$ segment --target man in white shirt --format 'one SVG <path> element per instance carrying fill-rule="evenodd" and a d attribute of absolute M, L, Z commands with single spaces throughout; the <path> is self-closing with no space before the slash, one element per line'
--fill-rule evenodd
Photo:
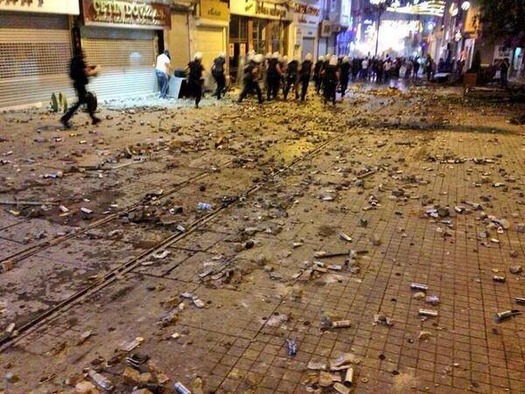
<path fill-rule="evenodd" d="M 159 98 L 166 98 L 167 92 L 168 91 L 169 73 L 171 60 L 170 59 L 169 51 L 165 50 L 164 52 L 157 57 L 156 66 L 156 71 L 157 79 L 159 84 L 160 92 Z"/>

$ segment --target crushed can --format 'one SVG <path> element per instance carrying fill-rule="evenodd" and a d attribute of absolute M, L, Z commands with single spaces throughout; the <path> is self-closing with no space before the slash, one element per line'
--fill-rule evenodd
<path fill-rule="evenodd" d="M 504 276 L 493 276 L 493 278 L 492 278 L 494 282 L 503 283 L 507 280 L 506 279 Z"/>
<path fill-rule="evenodd" d="M 286 341 L 287 343 L 288 355 L 293 357 L 294 356 L 297 354 L 297 345 L 294 339 L 287 339 Z"/>

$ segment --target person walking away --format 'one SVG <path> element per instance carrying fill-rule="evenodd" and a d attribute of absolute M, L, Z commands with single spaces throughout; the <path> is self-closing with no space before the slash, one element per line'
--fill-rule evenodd
<path fill-rule="evenodd" d="M 366 57 L 362 60 L 361 65 L 361 77 L 363 81 L 367 81 L 368 77 L 369 60 L 368 57 Z"/>
<path fill-rule="evenodd" d="M 376 82 L 377 84 L 381 84 L 383 82 L 384 68 L 385 66 L 383 62 L 379 59 L 376 66 Z"/>
<path fill-rule="evenodd" d="M 340 78 L 341 96 L 344 97 L 348 86 L 350 75 L 350 70 L 351 66 L 349 62 L 348 56 L 344 56 L 341 63 L 340 68 Z"/>
<path fill-rule="evenodd" d="M 508 84 L 508 73 L 510 66 L 509 59 L 504 57 L 501 61 L 499 68 L 500 70 L 500 79 L 501 87 L 506 88 L 507 88 Z"/>
<path fill-rule="evenodd" d="M 352 69 L 351 67 L 352 75 L 352 82 L 355 82 L 360 71 L 361 62 L 359 58 L 354 58 L 352 61 Z"/>
<path fill-rule="evenodd" d="M 385 82 L 388 83 L 389 83 L 391 78 L 392 78 L 392 65 L 393 67 L 392 61 L 388 55 L 387 56 L 383 64 L 384 73 L 385 77 Z"/>
<path fill-rule="evenodd" d="M 75 90 L 78 100 L 60 119 L 60 121 L 66 129 L 72 128 L 69 122 L 71 118 L 82 104 L 87 104 L 88 113 L 92 120 L 92 124 L 96 125 L 102 120 L 95 116 L 96 106 L 91 105 L 88 92 L 86 86 L 89 82 L 89 77 L 97 75 L 100 69 L 100 66 L 87 66 L 85 62 L 85 57 L 84 52 L 81 50 L 72 57 L 69 66 L 69 75 L 73 82 L 73 86 Z"/>
<path fill-rule="evenodd" d="M 299 59 L 295 58 L 289 62 L 286 69 L 286 74 L 284 92 L 283 96 L 285 101 L 286 100 L 289 92 L 292 87 L 292 85 L 295 92 L 295 99 L 297 100 L 299 97 L 298 85 L 299 67 Z"/>
<path fill-rule="evenodd" d="M 324 85 L 324 101 L 325 105 L 330 100 L 334 106 L 335 105 L 336 97 L 336 89 L 339 79 L 339 71 L 337 65 L 337 58 L 335 55 L 330 58 L 328 66 L 324 70 L 324 77 L 323 81 Z"/>
<path fill-rule="evenodd" d="M 171 62 L 169 51 L 165 49 L 165 51 L 157 56 L 156 63 L 156 67 L 155 69 L 158 83 L 160 90 L 159 98 L 163 99 L 166 98 L 168 90 L 169 78 L 170 78 L 169 73 Z"/>
<path fill-rule="evenodd" d="M 319 94 L 320 92 L 322 79 L 321 75 L 324 62 L 324 58 L 323 56 L 319 56 L 317 61 L 315 64 L 314 69 L 314 73 L 313 77 L 315 85 L 316 94 Z"/>
<path fill-rule="evenodd" d="M 278 94 L 282 72 L 281 68 L 279 64 L 279 52 L 274 52 L 268 62 L 267 75 L 267 83 L 268 87 L 267 96 L 267 100 L 276 99 Z"/>
<path fill-rule="evenodd" d="M 212 75 L 215 81 L 217 86 L 214 95 L 219 101 L 221 98 L 221 94 L 224 94 L 226 80 L 225 75 L 225 65 L 226 61 L 225 60 L 226 54 L 222 51 L 218 56 L 218 57 L 214 59 L 212 67 Z"/>
<path fill-rule="evenodd" d="M 305 101 L 306 96 L 308 87 L 310 80 L 313 66 L 312 59 L 312 55 L 313 54 L 309 53 L 305 56 L 305 60 L 301 64 L 299 74 L 299 78 L 301 86 L 301 101 Z"/>
<path fill-rule="evenodd" d="M 202 56 L 203 56 L 201 52 L 197 52 L 194 56 L 194 60 L 189 63 L 187 67 L 188 73 L 188 85 L 190 93 L 194 96 L 195 100 L 195 108 L 199 108 L 199 103 L 202 97 L 203 81 L 203 76 L 204 68 L 202 65 Z"/>
<path fill-rule="evenodd" d="M 421 65 L 419 56 L 416 56 L 414 60 L 413 69 L 413 77 L 414 79 L 418 79 L 419 77 L 419 73 L 420 65 Z"/>
<path fill-rule="evenodd" d="M 237 102 L 241 103 L 248 93 L 255 91 L 257 95 L 259 104 L 263 102 L 261 89 L 258 82 L 259 76 L 261 72 L 261 64 L 264 60 L 264 56 L 261 54 L 257 54 L 246 64 L 244 68 L 243 79 L 243 89 L 239 97 Z"/>
<path fill-rule="evenodd" d="M 424 67 L 425 72 L 427 75 L 427 81 L 431 81 L 433 74 L 433 63 L 434 63 L 430 54 L 427 54 L 427 56 Z"/>

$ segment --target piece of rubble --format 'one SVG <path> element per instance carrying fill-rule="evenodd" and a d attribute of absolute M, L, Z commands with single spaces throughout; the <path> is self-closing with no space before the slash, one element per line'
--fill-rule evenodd
<path fill-rule="evenodd" d="M 350 394 L 351 392 L 351 388 L 348 387 L 341 383 L 337 382 L 338 383 L 335 383 L 333 387 L 335 391 L 341 394 Z"/>
<path fill-rule="evenodd" d="M 520 274 L 522 271 L 522 266 L 518 265 L 514 265 L 516 266 L 510 266 L 509 268 L 509 272 L 513 274 Z"/>
<path fill-rule="evenodd" d="M 334 371 L 335 370 L 341 370 L 337 368 L 345 367 L 347 367 L 342 369 L 347 369 L 351 363 L 356 365 L 362 362 L 362 358 L 355 355 L 356 354 L 349 353 L 345 353 L 338 357 L 330 363 L 330 369 Z"/>
<path fill-rule="evenodd" d="M 318 381 L 319 386 L 324 387 L 328 387 L 332 385 L 333 384 L 333 380 L 332 376 L 329 372 L 323 371 L 321 371 L 319 377 L 319 383 Z"/>
<path fill-rule="evenodd" d="M 153 253 L 152 257 L 156 259 L 163 259 L 167 257 L 171 252 L 167 250 L 162 250 L 164 251 L 160 251 Z"/>
<path fill-rule="evenodd" d="M 429 339 L 432 335 L 432 333 L 428 331 L 420 331 L 420 333 L 418 335 L 418 340 L 425 340 Z"/>
<path fill-rule="evenodd" d="M 142 337 L 136 337 L 135 339 L 127 342 L 123 342 L 120 346 L 119 348 L 124 351 L 129 352 L 136 348 L 137 347 L 144 341 L 144 338 Z"/>
<path fill-rule="evenodd" d="M 115 388 L 113 384 L 108 378 L 92 369 L 88 370 L 88 375 L 95 385 L 102 389 L 107 391 L 111 391 Z"/>
<path fill-rule="evenodd" d="M 341 239 L 348 242 L 352 242 L 352 238 L 346 234 L 342 232 L 340 233 L 339 234 L 340 239 Z"/>
<path fill-rule="evenodd" d="M 91 394 L 95 392 L 96 392 L 96 387 L 93 383 L 86 380 L 79 382 L 75 385 L 75 393 L 80 394 Z"/>
<path fill-rule="evenodd" d="M 2 261 L 2 262 L 0 265 L 2 269 L 2 272 L 6 272 L 11 270 L 14 269 L 15 265 L 14 261 L 12 260 L 4 260 L 6 261 Z"/>
<path fill-rule="evenodd" d="M 394 323 L 393 322 L 390 318 L 383 314 L 375 314 L 374 317 L 374 323 L 376 324 L 388 326 L 393 326 Z"/>
<path fill-rule="evenodd" d="M 426 296 L 426 303 L 428 303 L 434 306 L 439 304 L 440 302 L 440 300 L 438 296 L 434 295 L 430 295 Z"/>

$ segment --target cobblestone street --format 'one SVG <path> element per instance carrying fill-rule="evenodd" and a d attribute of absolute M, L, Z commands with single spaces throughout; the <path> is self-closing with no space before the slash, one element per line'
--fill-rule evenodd
<path fill-rule="evenodd" d="M 3 382 L 0 393 L 99 393 L 106 377 L 116 393 L 172 393 L 176 381 L 194 392 L 319 393 L 400 393 L 525 392 L 525 315 L 525 275 L 521 269 L 525 264 L 525 128 L 508 120 L 525 112 L 525 104 L 466 99 L 459 88 L 417 87 L 394 89 L 353 84 L 348 95 L 333 108 L 310 94 L 308 102 L 266 102 L 259 107 L 252 98 L 237 106 L 234 94 L 221 102 L 208 97 L 197 110 L 189 102 L 150 100 L 104 102 L 100 107 L 101 125 L 86 126 L 87 114 L 79 112 L 73 120 L 77 127 L 67 131 L 59 127 L 59 116 L 42 108 L 0 113 L 0 369 Z"/>

